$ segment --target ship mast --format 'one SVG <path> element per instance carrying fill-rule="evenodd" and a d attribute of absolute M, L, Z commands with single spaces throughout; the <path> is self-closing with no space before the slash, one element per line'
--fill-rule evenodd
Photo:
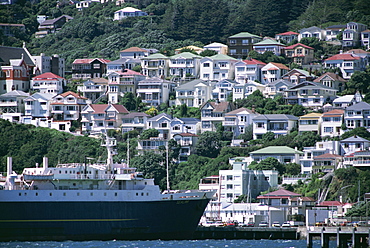
<path fill-rule="evenodd" d="M 114 138 L 108 137 L 107 133 L 105 133 L 105 143 L 104 140 L 102 146 L 105 146 L 107 149 L 107 170 L 110 172 L 113 164 L 113 155 L 115 155 L 114 147 L 116 146 L 116 139 Z"/>

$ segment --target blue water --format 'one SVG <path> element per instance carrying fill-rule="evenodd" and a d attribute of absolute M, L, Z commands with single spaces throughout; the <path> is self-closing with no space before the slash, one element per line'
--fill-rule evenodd
<path fill-rule="evenodd" d="M 39 248 L 43 247 L 50 248 L 99 248 L 103 247 L 116 248 L 145 248 L 149 247 L 160 248 L 176 247 L 187 248 L 232 248 L 236 247 L 249 248 L 299 248 L 306 248 L 306 240 L 195 240 L 173 241 L 166 241 L 156 240 L 154 241 L 93 241 L 77 242 L 73 241 L 55 242 L 47 241 L 49 242 L 0 242 L 0 247 L 19 248 Z M 321 248 L 319 240 L 313 240 L 313 248 Z M 336 246 L 335 242 L 330 242 L 329 246 L 334 248 Z"/>

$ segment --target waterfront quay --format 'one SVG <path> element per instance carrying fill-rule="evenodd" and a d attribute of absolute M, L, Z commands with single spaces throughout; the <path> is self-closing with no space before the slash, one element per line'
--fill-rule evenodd
<path fill-rule="evenodd" d="M 200 240 L 209 239 L 249 239 L 253 240 L 266 239 L 274 240 L 278 239 L 295 240 L 300 238 L 296 228 L 284 228 L 262 227 L 237 227 L 233 226 L 217 227 L 208 227 L 198 226 L 194 234 L 194 239 Z"/>
<path fill-rule="evenodd" d="M 336 247 L 341 248 L 345 248 L 350 247 L 357 248 L 370 247 L 370 227 L 308 227 L 306 233 L 307 244 L 307 248 L 312 248 L 312 239 L 320 239 L 321 247 L 325 248 L 329 247 L 329 240 L 336 240 Z"/>

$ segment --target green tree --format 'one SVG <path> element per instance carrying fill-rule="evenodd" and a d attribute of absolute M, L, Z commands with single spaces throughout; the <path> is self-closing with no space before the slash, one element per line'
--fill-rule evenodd
<path fill-rule="evenodd" d="M 276 158 L 270 157 L 268 158 L 267 158 L 258 163 L 254 164 L 251 163 L 249 166 L 250 169 L 255 170 L 271 170 L 276 169 L 279 173 L 280 175 L 284 174 L 285 170 L 285 168 L 283 164 L 279 162 Z"/>
<path fill-rule="evenodd" d="M 351 130 L 349 130 L 342 134 L 341 137 L 342 140 L 348 138 L 352 136 L 357 136 L 366 139 L 370 139 L 370 132 L 364 127 L 358 127 Z"/>
<path fill-rule="evenodd" d="M 207 49 L 203 51 L 199 54 L 199 55 L 203 57 L 210 57 L 214 55 L 218 54 L 217 51 Z"/>
<path fill-rule="evenodd" d="M 152 129 L 148 129 L 144 130 L 140 136 L 141 141 L 142 140 L 149 139 L 152 137 L 158 137 L 159 135 L 159 131 L 157 129 L 151 128 Z"/>
<path fill-rule="evenodd" d="M 217 157 L 221 150 L 221 140 L 219 134 L 215 132 L 207 131 L 199 135 L 198 141 L 195 147 L 195 153 L 198 155 L 213 158 Z"/>
<path fill-rule="evenodd" d="M 291 111 L 291 114 L 295 116 L 300 116 L 304 115 L 306 110 L 305 109 L 302 105 L 296 104 L 294 105 L 293 106 L 293 107 Z"/>
<path fill-rule="evenodd" d="M 121 104 L 129 111 L 135 110 L 136 106 L 136 98 L 132 92 L 126 92 L 122 98 L 120 102 L 120 104 Z"/>
<path fill-rule="evenodd" d="M 301 172 L 301 165 L 296 163 L 289 163 L 285 165 L 285 174 L 290 175 L 299 175 Z"/>

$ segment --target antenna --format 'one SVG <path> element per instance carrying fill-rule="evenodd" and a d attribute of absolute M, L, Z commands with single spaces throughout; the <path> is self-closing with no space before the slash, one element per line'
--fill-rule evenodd
<path fill-rule="evenodd" d="M 169 153 L 168 155 L 169 151 L 169 141 L 166 141 L 166 167 L 167 184 L 167 190 L 169 194 L 170 191 L 169 175 Z"/>

